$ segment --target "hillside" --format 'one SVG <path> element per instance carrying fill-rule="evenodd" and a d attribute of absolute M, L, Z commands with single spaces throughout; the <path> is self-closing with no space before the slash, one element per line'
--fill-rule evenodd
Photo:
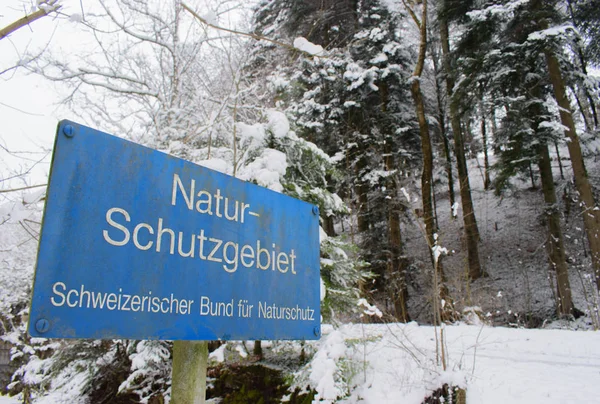
<path fill-rule="evenodd" d="M 449 253 L 442 260 L 452 295 L 459 310 L 475 306 L 489 324 L 540 328 L 556 320 L 556 297 L 555 274 L 549 263 L 545 243 L 547 236 L 543 199 L 538 178 L 534 189 L 529 178 L 512 179 L 512 188 L 497 196 L 493 189 L 484 190 L 482 161 L 481 157 L 469 161 L 470 181 L 481 240 L 479 249 L 487 276 L 469 284 L 466 281 L 466 257 L 461 237 L 463 221 L 453 218 L 445 185 L 437 185 L 437 208 L 440 245 L 448 249 Z M 575 306 L 587 315 L 571 327 L 591 327 L 594 320 L 588 316 L 596 312 L 598 297 L 590 270 L 591 262 L 580 212 L 575 201 L 576 196 L 571 181 L 571 171 L 568 158 L 562 160 L 564 179 L 560 177 L 557 158 L 554 154 L 555 182 L 558 195 L 569 268 L 569 275 Z M 407 225 L 407 249 L 418 263 L 420 268 L 431 268 L 425 241 L 414 221 Z M 414 291 L 411 306 L 418 321 L 430 322 L 431 318 L 426 297 Z M 598 169 L 595 160 L 588 159 L 590 177 L 595 178 Z M 418 277 L 419 282 L 426 284 L 432 281 L 426 277 Z M 463 214 L 459 208 L 458 215 Z"/>

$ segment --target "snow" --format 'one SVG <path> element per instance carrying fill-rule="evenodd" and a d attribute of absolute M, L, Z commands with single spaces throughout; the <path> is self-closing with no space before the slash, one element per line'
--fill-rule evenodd
<path fill-rule="evenodd" d="M 268 109 L 266 112 L 268 120 L 267 128 L 272 132 L 275 138 L 282 138 L 288 135 L 288 133 L 290 130 L 290 125 L 288 120 L 284 113 L 273 109 Z"/>
<path fill-rule="evenodd" d="M 0 205 L 0 220 L 3 224 L 4 222 L 13 223 L 17 223 L 23 220 L 28 218 L 32 213 L 28 210 L 27 210 L 24 204 L 19 202 L 11 202 Z"/>
<path fill-rule="evenodd" d="M 380 52 L 377 56 L 372 59 L 371 59 L 370 63 L 372 64 L 376 64 L 383 63 L 388 61 L 388 58 L 386 54 L 382 52 Z"/>
<path fill-rule="evenodd" d="M 343 334 L 337 330 L 331 332 L 324 340 L 322 348 L 317 352 L 312 361 L 313 365 L 310 374 L 310 379 L 317 392 L 315 399 L 323 403 L 333 403 L 338 396 L 342 396 L 344 392 L 342 388 L 335 382 L 335 375 L 337 371 L 336 361 L 342 357 L 346 350 Z"/>
<path fill-rule="evenodd" d="M 597 394 L 596 383 L 600 369 L 600 332 L 496 328 L 485 326 L 460 325 L 444 327 L 447 361 L 446 371 L 436 363 L 436 342 L 440 337 L 440 328 L 410 324 L 365 324 L 345 325 L 338 329 L 324 325 L 319 348 L 310 365 L 309 377 L 317 391 L 320 403 L 407 404 L 419 404 L 433 391 L 446 383 L 466 388 L 468 404 L 522 403 L 543 402 L 547 404 L 593 402 Z"/>
<path fill-rule="evenodd" d="M 274 92 L 278 92 L 283 91 L 289 86 L 290 82 L 286 78 L 276 74 L 273 74 L 267 78 L 268 83 L 270 84 L 271 88 Z"/>
<path fill-rule="evenodd" d="M 458 210 L 459 206 L 458 202 L 455 202 L 451 207 L 452 211 L 452 215 L 454 218 L 458 217 Z"/>
<path fill-rule="evenodd" d="M 298 37 L 294 39 L 293 46 L 297 49 L 310 54 L 314 56 L 323 56 L 324 50 L 322 46 L 314 44 L 309 41 L 303 37 Z"/>
<path fill-rule="evenodd" d="M 228 173 L 228 172 L 230 168 L 230 164 L 226 161 L 221 159 L 215 158 L 210 158 L 212 159 L 199 161 L 198 160 L 197 164 L 216 171 L 223 173 Z"/>
<path fill-rule="evenodd" d="M 319 241 L 320 245 L 324 241 L 328 239 L 328 237 L 325 231 L 322 227 L 319 227 Z"/>
<path fill-rule="evenodd" d="M 370 316 L 376 316 L 380 318 L 383 316 L 383 313 L 375 306 L 368 303 L 366 299 L 362 298 L 358 300 L 358 306 L 364 308 L 363 310 L 363 314 Z"/>
<path fill-rule="evenodd" d="M 384 40 L 387 33 L 380 28 L 379 27 L 375 27 L 370 31 L 369 35 L 369 39 L 374 42 L 376 42 Z"/>
<path fill-rule="evenodd" d="M 561 35 L 563 35 L 569 31 L 573 31 L 574 27 L 570 24 L 566 24 L 560 26 L 552 27 L 548 29 L 534 32 L 529 35 L 527 39 L 532 41 L 539 40 L 544 40 L 550 37 Z"/>
<path fill-rule="evenodd" d="M 440 256 L 448 254 L 448 249 L 440 246 L 436 244 L 432 247 L 433 256 L 434 258 L 434 262 L 437 263 L 439 259 Z"/>
<path fill-rule="evenodd" d="M 239 122 L 241 123 L 237 123 L 237 127 L 239 131 L 241 139 L 247 138 L 252 139 L 258 142 L 264 141 L 265 135 L 265 130 L 264 125 L 260 124 L 253 124 L 251 125 Z"/>
<path fill-rule="evenodd" d="M 243 344 L 237 344 L 235 348 L 235 349 L 242 358 L 246 358 L 248 355 L 245 348 L 241 345 Z"/>
<path fill-rule="evenodd" d="M 45 11 L 47 13 L 53 12 L 61 7 L 61 3 L 59 1 L 45 0 L 38 0 L 36 3 L 38 8 Z"/>
<path fill-rule="evenodd" d="M 569 130 L 568 128 L 557 121 L 544 121 L 539 124 L 539 127 L 549 129 L 554 132 L 560 134 L 562 134 Z"/>
<path fill-rule="evenodd" d="M 214 25 L 218 25 L 219 23 L 218 15 L 214 12 L 213 11 L 209 11 L 203 15 L 202 18 L 210 24 Z"/>
<path fill-rule="evenodd" d="M 262 155 L 247 165 L 239 176 L 240 179 L 248 181 L 254 181 L 259 185 L 270 189 L 277 192 L 283 192 L 283 187 L 280 181 L 285 174 L 287 166 L 286 155 L 278 150 L 270 149 L 265 149 Z"/>
<path fill-rule="evenodd" d="M 506 306 L 502 313 L 517 319 L 522 307 L 515 307 L 519 299 L 510 288 L 487 290 L 486 300 L 476 295 L 490 286 L 485 279 L 474 285 L 473 299 L 482 306 L 467 306 L 462 309 L 465 324 L 444 327 L 448 368 L 443 369 L 436 357 L 436 345 L 441 329 L 416 324 L 346 324 L 337 329 L 324 324 L 322 338 L 314 344 L 318 349 L 307 369 L 307 378 L 318 393 L 318 403 L 418 403 L 445 382 L 466 388 L 468 403 L 584 403 L 597 401 L 596 382 L 600 373 L 600 336 L 599 332 L 559 330 L 530 330 L 514 328 L 494 328 L 484 324 L 494 316 L 491 311 L 483 315 L 492 302 L 497 307 Z M 534 202 L 540 195 L 521 193 L 520 199 L 502 199 L 483 192 L 477 171 L 471 163 L 470 170 L 478 219 L 483 236 L 491 247 L 482 249 L 487 268 L 502 267 L 490 276 L 520 283 L 544 284 L 546 274 L 532 263 L 542 252 L 539 228 L 535 223 L 540 214 Z M 22 195 L 22 201 L 13 201 L 0 205 L 0 221 L 6 221 L 0 239 L 0 250 L 5 250 L 6 255 L 0 255 L 6 268 L 18 268 L 0 284 L 0 307 L 5 313 L 18 300 L 26 300 L 12 291 L 26 291 L 33 274 L 35 243 L 20 225 L 26 218 L 40 220 L 39 212 L 33 212 L 24 205 L 38 203 L 45 192 L 41 190 Z M 282 192 L 281 180 L 288 164 L 283 153 L 270 149 L 261 150 L 259 156 L 245 167 L 240 167 L 240 177 Z M 294 137 L 285 114 L 275 110 L 266 110 L 267 124 L 237 124 L 240 143 L 248 141 L 249 149 L 265 142 L 268 133 L 277 138 Z M 349 64 L 344 76 L 350 90 L 362 89 L 363 83 L 373 91 L 378 91 L 373 81 L 387 73 L 376 68 L 366 69 L 358 64 Z M 505 7 L 496 5 L 468 14 L 473 19 L 484 19 L 511 11 L 528 0 L 513 0 Z M 58 398 L 57 393 L 45 398 L 44 403 L 76 402 L 84 374 L 73 371 L 73 379 L 68 381 L 73 394 Z M 460 249 L 461 220 L 455 220 L 441 232 L 444 246 Z M 224 362 L 226 348 L 233 350 L 242 358 L 248 356 L 244 345 L 230 341 L 211 353 L 211 360 Z M 323 56 L 324 48 L 303 38 L 295 38 L 294 47 L 315 56 Z M 154 352 L 145 349 L 143 342 L 132 357 L 132 370 L 141 369 Z M 213 158 L 198 163 L 212 169 L 232 174 L 231 160 Z M 561 26 L 530 34 L 530 41 L 566 33 L 572 26 Z M 376 305 L 362 298 L 358 303 L 364 316 L 382 317 L 382 313 Z M 399 45 L 387 44 L 370 62 L 375 64 L 384 63 Z M 446 214 L 458 217 L 460 207 L 457 202 L 447 210 L 448 201 L 439 198 L 440 217 Z M 269 82 L 274 89 L 284 90 L 292 81 L 274 72 Z M 464 255 L 444 258 L 445 269 L 464 268 Z M 378 28 L 358 34 L 376 40 L 383 38 L 385 32 Z M 566 129 L 557 121 L 542 122 L 541 127 L 560 132 Z M 548 295 L 538 291 L 529 299 L 547 306 Z M 374 182 L 392 173 L 376 169 L 369 178 Z M 531 262 L 523 262 L 517 252 L 522 249 L 531 251 Z M 171 153 L 185 148 L 181 141 L 170 142 Z M 0 404 L 15 404 L 22 401 L 0 396 Z M 448 248 L 436 246 L 435 257 L 448 253 Z M 591 140 L 584 147 L 600 149 L 599 140 Z M 340 152 L 335 157 L 321 156 L 333 162 L 341 160 L 345 155 Z M 356 101 L 345 101 L 344 108 L 361 107 Z M 82 20 L 82 15 L 73 14 L 68 18 L 75 23 Z M 410 193 L 402 187 L 402 195 L 412 205 Z M 321 278 L 320 294 L 322 301 L 327 291 Z M 389 5 L 399 7 L 400 0 L 385 0 Z M 203 17 L 214 24 L 217 18 L 214 14 Z M 412 243 L 408 249 L 415 257 L 418 252 Z M 322 154 L 312 142 L 305 145 Z M 42 362 L 31 361 L 30 367 L 40 366 Z M 320 228 L 321 242 L 328 238 Z M 52 385 L 68 382 L 57 378 Z M 397 129 L 397 134 L 410 129 L 406 127 Z M 6 340 L 17 337 L 17 333 L 6 336 Z M 321 259 L 325 265 L 333 260 Z M 496 73 L 506 74 L 510 69 Z"/>
<path fill-rule="evenodd" d="M 46 193 L 46 191 L 45 187 L 43 188 L 33 192 L 27 193 L 23 195 L 23 203 L 26 204 L 30 204 L 39 202 Z"/>
<path fill-rule="evenodd" d="M 227 343 L 224 343 L 218 348 L 214 351 L 209 354 L 209 359 L 213 360 L 220 363 L 224 362 L 225 358 L 225 351 L 227 347 Z"/>
<path fill-rule="evenodd" d="M 494 4 L 480 10 L 476 10 L 467 12 L 467 16 L 474 21 L 484 21 L 491 16 L 502 16 L 511 13 L 516 9 L 521 6 L 529 2 L 529 0 L 513 0 L 504 5 L 498 5 Z"/>
<path fill-rule="evenodd" d="M 76 23 L 84 22 L 83 21 L 83 16 L 79 13 L 74 13 L 69 16 L 69 21 Z"/>

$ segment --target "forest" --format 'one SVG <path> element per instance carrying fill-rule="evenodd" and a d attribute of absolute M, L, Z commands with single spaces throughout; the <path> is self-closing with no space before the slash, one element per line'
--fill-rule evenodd
<path fill-rule="evenodd" d="M 212 403 L 390 403 L 493 402 L 475 397 L 468 378 L 457 381 L 451 353 L 463 325 L 476 351 L 483 329 L 522 330 L 516 339 L 538 338 L 536 332 L 574 331 L 555 341 L 578 341 L 596 374 L 600 364 L 597 347 L 600 324 L 600 117 L 600 0 L 231 0 L 95 0 L 87 3 L 64 0 L 15 1 L 14 12 L 0 19 L 0 87 L 21 75 L 43 79 L 61 98 L 59 109 L 64 117 L 237 178 L 319 206 L 322 338 L 317 341 L 211 341 L 208 396 Z M 68 340 L 31 338 L 26 331 L 46 190 L 29 172 L 42 161 L 49 168 L 50 155 L 11 150 L 4 139 L 12 135 L 0 129 L 0 146 L 6 159 L 0 170 L 0 393 L 23 403 L 171 403 L 171 340 Z M 417 363 L 419 388 L 390 392 L 384 397 L 367 371 L 386 356 Z M 20 35 L 27 39 L 44 34 L 43 46 L 20 49 L 12 39 Z M 411 342 L 410 333 L 432 341 L 433 349 Z M 368 351 L 385 340 L 380 356 Z M 543 401 L 534 395 L 527 402 Z"/>

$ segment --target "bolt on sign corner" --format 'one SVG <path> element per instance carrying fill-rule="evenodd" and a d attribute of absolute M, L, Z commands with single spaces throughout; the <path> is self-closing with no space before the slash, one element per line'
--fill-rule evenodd
<path fill-rule="evenodd" d="M 70 121 L 60 121 L 57 131 L 39 248 L 31 307 L 29 329 L 30 336 L 57 338 L 205 340 L 228 339 L 316 339 L 320 333 L 318 210 L 315 206 Z"/>

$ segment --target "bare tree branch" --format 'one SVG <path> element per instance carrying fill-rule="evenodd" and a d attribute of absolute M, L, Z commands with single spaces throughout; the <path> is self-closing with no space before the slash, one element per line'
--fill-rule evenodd
<path fill-rule="evenodd" d="M 209 23 L 208 21 L 200 16 L 188 6 L 182 2 L 182 7 L 195 17 L 199 21 L 208 26 L 215 29 L 239 35 L 249 37 L 258 41 L 262 40 L 267 41 L 272 43 L 295 51 L 302 52 L 310 54 L 297 48 L 290 44 L 279 41 L 255 34 L 234 30 Z"/>
<path fill-rule="evenodd" d="M 40 8 L 36 11 L 17 20 L 5 27 L 0 30 L 0 40 L 6 37 L 12 33 L 29 24 L 53 12 L 55 12 L 62 7 L 58 2 L 58 0 L 47 0 L 47 1 L 40 3 Z"/>
<path fill-rule="evenodd" d="M 5 193 L 15 192 L 23 190 L 31 189 L 36 188 L 45 187 L 49 184 L 37 184 L 39 185 L 35 185 L 17 188 L 2 190 L 0 190 L 0 194 Z"/>
<path fill-rule="evenodd" d="M 24 221 L 20 221 L 18 222 L 21 226 L 33 239 L 38 240 L 38 236 L 34 235 L 30 229 L 29 230 L 28 226 L 25 226 L 23 222 Z"/>
<path fill-rule="evenodd" d="M 408 5 L 406 0 L 402 0 L 403 3 L 405 7 L 411 16 L 417 27 L 420 29 L 422 28 L 421 23 L 421 21 L 417 16 L 413 8 Z M 409 2 L 414 8 L 414 2 L 413 2 L 409 0 Z"/>

